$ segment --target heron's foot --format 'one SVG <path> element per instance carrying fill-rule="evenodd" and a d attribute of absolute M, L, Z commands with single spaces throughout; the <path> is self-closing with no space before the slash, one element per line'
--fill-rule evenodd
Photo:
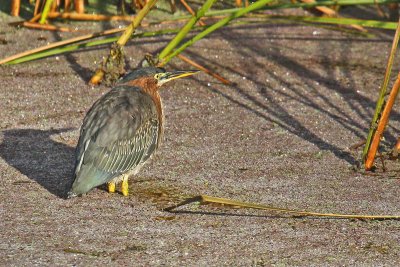
<path fill-rule="evenodd" d="M 121 186 L 121 191 L 123 195 L 124 196 L 128 196 L 129 192 L 129 187 L 128 180 L 129 176 L 126 175 L 125 177 L 124 175 Z"/>
<path fill-rule="evenodd" d="M 114 182 L 111 182 L 107 183 L 108 188 L 108 192 L 111 193 L 115 193 L 116 185 Z"/>

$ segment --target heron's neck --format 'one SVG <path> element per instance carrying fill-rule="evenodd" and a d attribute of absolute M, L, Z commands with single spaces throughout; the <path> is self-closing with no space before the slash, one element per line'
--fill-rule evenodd
<path fill-rule="evenodd" d="M 142 87 L 142 91 L 143 91 L 149 95 L 150 95 L 152 99 L 155 104 L 157 111 L 158 118 L 159 124 L 158 133 L 159 131 L 159 138 L 157 142 L 157 144 L 158 146 L 160 142 L 163 135 L 164 127 L 163 128 L 164 118 L 162 101 L 160 95 L 158 91 L 158 87 L 157 85 L 154 87 Z"/>
<path fill-rule="evenodd" d="M 144 90 L 142 89 L 144 92 L 151 96 L 152 99 L 155 104 L 155 105 L 157 109 L 158 119 L 161 126 L 162 126 L 163 122 L 163 118 L 164 118 L 163 114 L 163 110 L 162 101 L 157 89 L 153 90 L 150 89 L 149 91 L 148 89 Z"/>
<path fill-rule="evenodd" d="M 158 92 L 159 87 L 158 87 L 156 79 L 145 77 L 141 78 L 140 78 L 121 84 L 124 85 L 132 86 L 140 88 L 141 91 L 151 96 L 152 99 L 156 106 L 157 110 L 158 118 L 160 125 L 160 129 L 162 129 L 163 121 L 163 110 L 162 105 L 161 98 Z"/>
<path fill-rule="evenodd" d="M 140 88 L 143 91 L 147 93 L 148 93 L 151 91 L 156 91 L 158 90 L 157 81 L 153 78 L 145 77 L 141 77 L 143 78 L 138 78 L 118 85 L 126 85 Z"/>

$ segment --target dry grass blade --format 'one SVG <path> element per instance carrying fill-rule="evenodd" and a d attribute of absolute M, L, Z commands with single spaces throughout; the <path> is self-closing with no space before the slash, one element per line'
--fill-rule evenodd
<path fill-rule="evenodd" d="M 264 210 L 283 213 L 287 213 L 296 216 L 320 217 L 331 218 L 359 219 L 380 220 L 399 220 L 400 216 L 394 215 L 367 215 L 347 214 L 325 213 L 321 213 L 304 211 L 281 208 L 266 205 L 251 203 L 242 202 L 229 199 L 225 198 L 214 197 L 205 195 L 199 195 L 185 200 L 177 205 L 171 206 L 164 209 L 166 211 L 171 212 L 175 209 L 182 206 L 197 202 L 204 203 L 211 203 L 227 205 L 245 208 Z"/>

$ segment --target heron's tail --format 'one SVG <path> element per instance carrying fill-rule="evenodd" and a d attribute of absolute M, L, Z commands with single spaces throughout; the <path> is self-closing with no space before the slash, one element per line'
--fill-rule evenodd
<path fill-rule="evenodd" d="M 72 185 L 71 189 L 68 193 L 68 198 L 70 198 L 84 194 L 88 192 L 94 188 L 107 182 L 114 178 L 113 174 L 103 171 L 97 168 L 91 164 L 87 165 L 83 164 L 82 165 L 78 172 Z"/>

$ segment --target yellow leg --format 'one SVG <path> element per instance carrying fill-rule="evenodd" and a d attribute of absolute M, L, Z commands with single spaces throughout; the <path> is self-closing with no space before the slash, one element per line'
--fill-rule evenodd
<path fill-rule="evenodd" d="M 124 175 L 122 182 L 121 189 L 121 191 L 124 196 L 128 196 L 129 192 L 129 187 L 128 180 L 129 176 L 128 175 Z"/>
<path fill-rule="evenodd" d="M 114 182 L 110 182 L 106 185 L 108 185 L 108 192 L 111 193 L 115 193 L 115 190 L 116 186 Z"/>

